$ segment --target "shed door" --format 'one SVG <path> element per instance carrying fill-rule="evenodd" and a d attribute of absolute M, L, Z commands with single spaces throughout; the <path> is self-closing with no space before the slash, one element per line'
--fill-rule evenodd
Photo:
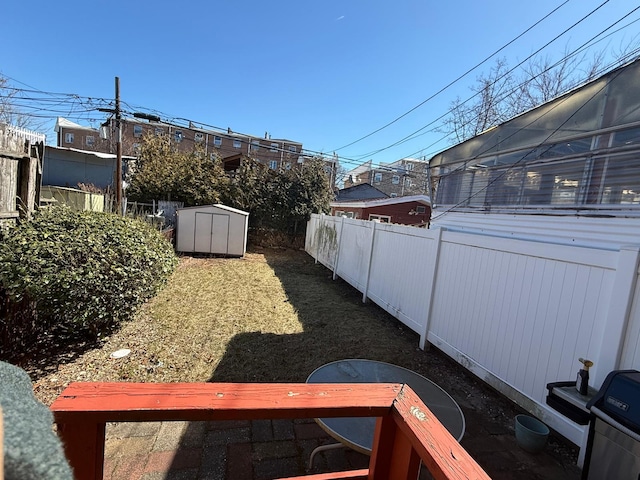
<path fill-rule="evenodd" d="M 229 221 L 229 216 L 225 215 L 202 212 L 196 212 L 195 217 L 195 228 L 194 251 L 204 253 L 213 253 L 224 254 L 228 253 Z"/>
<path fill-rule="evenodd" d="M 211 241 L 211 253 L 228 254 L 229 234 L 229 227 L 230 219 L 229 215 L 219 214 L 212 215 L 213 223 L 213 227 Z"/>

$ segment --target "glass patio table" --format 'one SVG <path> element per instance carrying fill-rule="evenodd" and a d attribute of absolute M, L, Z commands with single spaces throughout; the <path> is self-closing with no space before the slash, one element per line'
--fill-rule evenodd
<path fill-rule="evenodd" d="M 348 359 L 329 363 L 318 368 L 309 375 L 306 383 L 399 383 L 408 384 L 450 433 L 458 442 L 462 439 L 465 429 L 465 419 L 462 411 L 453 398 L 438 385 L 421 375 L 405 368 L 384 362 L 362 359 Z M 324 445 L 317 448 L 311 455 L 309 466 L 311 468 L 315 454 L 325 450 L 343 446 L 347 446 L 363 454 L 371 455 L 376 421 L 376 417 L 347 417 L 345 418 L 317 418 L 316 421 L 327 433 L 341 443 L 333 445 Z"/>

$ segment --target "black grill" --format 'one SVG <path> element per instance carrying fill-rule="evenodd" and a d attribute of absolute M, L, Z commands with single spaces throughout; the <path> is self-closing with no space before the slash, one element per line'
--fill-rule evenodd
<path fill-rule="evenodd" d="M 640 372 L 633 370 L 620 370 L 609 373 L 599 391 L 586 405 L 591 415 L 583 475 L 583 479 L 605 479 L 640 480 Z"/>

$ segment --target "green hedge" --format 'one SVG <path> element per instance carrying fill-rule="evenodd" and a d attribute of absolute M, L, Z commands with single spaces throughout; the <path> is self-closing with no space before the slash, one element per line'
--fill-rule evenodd
<path fill-rule="evenodd" d="M 88 332 L 98 337 L 120 323 L 131 318 L 139 305 L 154 295 L 165 282 L 177 264 L 177 259 L 171 246 L 160 233 L 144 222 L 107 213 L 77 212 L 65 207 L 54 207 L 38 211 L 31 221 L 23 222 L 0 234 L 0 298 L 2 341 L 3 350 L 25 344 L 30 333 L 41 334 L 52 328 L 73 333 Z"/>

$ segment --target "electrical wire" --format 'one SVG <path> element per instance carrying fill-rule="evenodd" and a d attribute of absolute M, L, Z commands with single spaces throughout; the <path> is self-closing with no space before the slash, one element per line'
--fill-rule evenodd
<path fill-rule="evenodd" d="M 488 56 L 483 60 L 471 68 L 420 103 L 381 127 L 368 134 L 361 137 L 354 141 L 333 150 L 338 151 L 353 145 L 385 129 L 408 115 L 451 87 L 472 72 L 519 39 L 546 19 L 567 3 L 570 0 L 567 0 L 525 30 L 513 39 Z M 580 23 L 611 0 L 606 0 L 579 22 Z M 577 23 L 570 28 L 576 27 Z"/>
<path fill-rule="evenodd" d="M 639 21 L 640 19 L 635 20 L 595 42 L 593 41 L 639 9 L 640 6 L 635 8 L 612 24 L 594 36 L 575 50 L 542 71 L 535 76 L 527 79 L 496 99 L 497 104 L 515 93 L 528 83 L 565 62 L 572 57 L 580 53 L 610 36 L 622 30 Z M 370 157 L 423 135 L 429 133 L 433 133 L 436 129 L 423 132 L 424 129 L 435 124 L 453 112 L 453 108 L 446 112 L 424 126 L 390 145 L 368 153 L 361 156 L 355 159 L 357 161 Z M 639 50 L 635 49 L 595 72 L 594 77 L 602 74 L 617 65 L 624 63 L 627 59 L 632 57 L 637 54 Z M 445 140 L 450 135 L 447 133 L 427 147 L 425 147 L 418 151 L 406 156 L 410 157 Z M 569 85 L 566 90 L 567 92 L 585 82 L 578 78 L 574 83 Z M 463 105 L 480 94 L 476 93 L 458 105 Z M 472 118 L 466 123 L 461 126 L 466 126 L 474 122 L 476 118 Z M 500 81 L 497 78 L 495 82 Z"/>
<path fill-rule="evenodd" d="M 35 96 L 27 97 L 28 101 L 37 102 L 37 101 L 48 102 L 58 101 L 60 109 L 46 109 L 24 105 L 24 108 L 29 108 L 32 110 L 46 111 L 52 114 L 64 115 L 68 118 L 81 119 L 88 119 L 93 122 L 100 122 L 98 118 L 89 117 L 88 114 L 92 113 L 92 109 L 111 107 L 113 106 L 113 100 L 109 99 L 92 97 L 84 97 L 74 94 L 47 92 L 35 89 L 27 85 L 30 89 L 15 89 L 13 90 L 31 94 L 39 94 L 54 97 L 46 100 Z M 425 132 L 423 130 L 444 117 L 442 116 L 437 119 L 391 145 L 363 155 L 357 158 L 347 157 L 340 157 L 345 164 L 361 164 L 361 160 L 366 156 L 375 155 L 395 146 L 405 143 L 427 133 L 433 133 L 433 131 Z M 174 121 L 180 120 L 208 127 L 220 131 L 220 134 L 224 136 L 227 129 L 199 122 L 193 122 L 187 119 L 180 117 L 172 117 Z M 520 35 L 510 42 L 511 43 L 567 3 L 570 0 L 567 0 Z M 309 155 L 326 155 L 321 151 L 317 151 L 306 148 L 302 151 Z M 155 113 L 170 119 L 171 117 L 163 115 L 159 111 L 142 107 L 140 109 Z M 41 113 L 30 113 L 29 115 L 38 118 L 49 118 Z M 234 132 L 234 135 L 244 136 L 248 138 L 260 138 L 256 136 Z M 587 17 L 583 17 L 583 19 L 575 23 L 563 32 L 565 33 Z M 610 0 L 607 0 L 591 12 L 588 16 L 600 8 Z M 435 143 L 423 148 L 417 152 L 423 152 L 438 142 L 433 142 Z M 490 56 L 475 67 L 469 70 L 467 74 L 489 59 Z M 544 48 L 560 37 L 558 36 L 542 48 Z M 5 75 L 5 77 L 25 85 L 25 84 Z M 126 107 L 132 107 L 127 102 L 121 102 Z M 64 109 L 63 105 L 68 105 L 68 110 Z M 129 115 L 136 109 L 130 109 Z M 502 50 L 503 47 L 492 55 Z M 407 156 L 411 158 L 414 154 Z"/>

